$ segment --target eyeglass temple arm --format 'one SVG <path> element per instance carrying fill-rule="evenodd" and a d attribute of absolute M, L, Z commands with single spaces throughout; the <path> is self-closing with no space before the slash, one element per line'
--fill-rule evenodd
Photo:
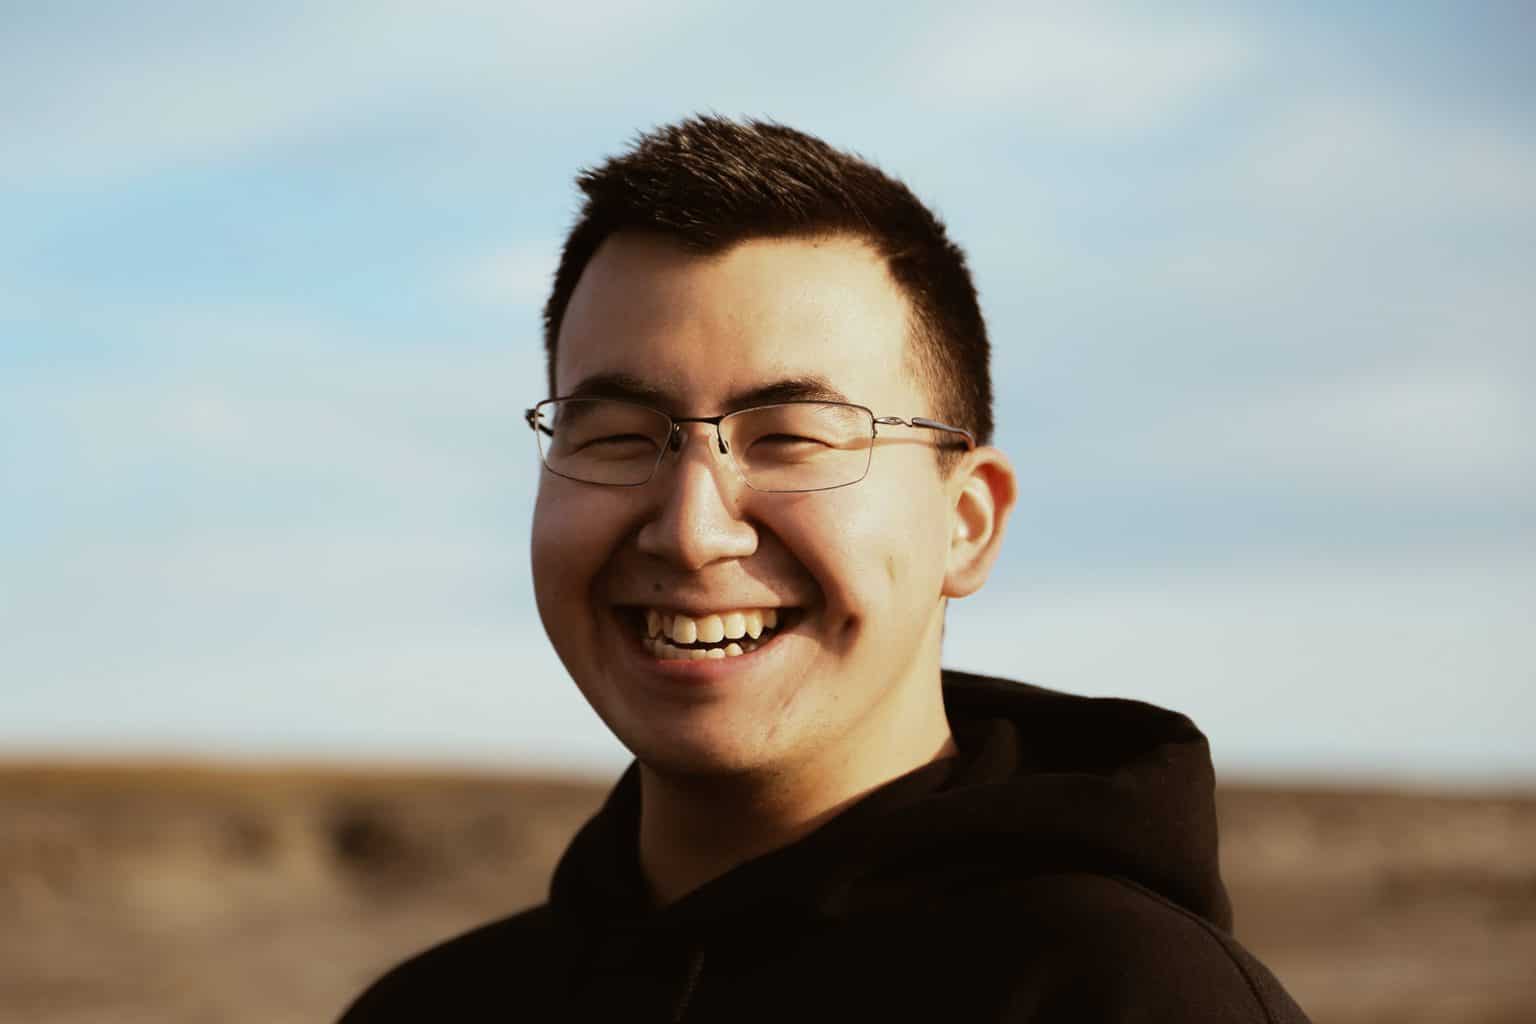
<path fill-rule="evenodd" d="M 916 428 L 923 428 L 937 430 L 960 435 L 965 439 L 968 450 L 973 450 L 976 446 L 976 440 L 974 434 L 967 429 L 946 424 L 923 417 L 915 417 L 908 419 L 891 416 L 875 418 L 874 423 L 882 425 L 899 425 Z"/>

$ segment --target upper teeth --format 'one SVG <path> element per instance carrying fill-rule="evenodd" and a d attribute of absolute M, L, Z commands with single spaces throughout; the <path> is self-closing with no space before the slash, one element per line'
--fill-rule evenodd
<path fill-rule="evenodd" d="M 774 628 L 778 621 L 777 610 L 773 608 L 736 610 L 709 614 L 697 618 L 679 613 L 660 612 L 649 608 L 646 613 L 646 627 L 648 636 L 664 635 L 675 643 L 688 644 L 699 642 L 714 644 L 726 639 L 759 638 L 766 628 Z"/>

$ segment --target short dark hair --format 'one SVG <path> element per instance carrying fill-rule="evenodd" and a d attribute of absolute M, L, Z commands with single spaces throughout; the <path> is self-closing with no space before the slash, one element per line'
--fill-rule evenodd
<path fill-rule="evenodd" d="M 864 240 L 880 254 L 914 314 L 908 353 L 916 377 L 928 390 L 936 419 L 972 430 L 979 443 L 989 443 L 993 428 L 988 339 L 977 296 L 962 250 L 948 238 L 944 223 L 903 184 L 860 157 L 836 149 L 818 138 L 774 122 L 697 116 L 641 134 L 629 150 L 579 174 L 576 182 L 586 199 L 567 237 L 543 315 L 550 393 L 554 394 L 557 341 L 564 315 L 581 274 L 604 240 L 623 229 L 660 234 L 701 253 L 716 253 L 753 238 L 846 235 Z"/>

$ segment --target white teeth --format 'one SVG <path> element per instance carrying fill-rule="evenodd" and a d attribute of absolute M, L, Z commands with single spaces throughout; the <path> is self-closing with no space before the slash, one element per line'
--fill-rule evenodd
<path fill-rule="evenodd" d="M 659 637 L 652 641 L 648 642 L 647 647 L 655 657 L 664 660 L 679 660 L 687 657 L 687 651 L 673 646 Z"/>
<path fill-rule="evenodd" d="M 725 630 L 721 616 L 714 614 L 709 614 L 697 620 L 697 641 L 710 644 L 717 643 L 725 637 Z"/>
<path fill-rule="evenodd" d="M 779 616 L 776 608 L 762 608 L 713 613 L 695 618 L 685 614 L 646 609 L 644 619 L 646 636 L 642 640 L 643 646 L 657 658 L 670 660 L 698 660 L 706 658 L 736 657 L 756 650 L 765 632 L 777 627 Z M 683 646 L 696 643 L 719 644 L 723 641 L 733 641 L 723 647 L 693 648 Z"/>
<path fill-rule="evenodd" d="M 776 628 L 778 621 L 777 609 L 765 608 L 706 614 L 697 618 L 681 613 L 665 613 L 650 609 L 646 609 L 646 633 L 651 636 L 662 635 L 679 644 L 699 642 L 717 643 L 724 639 L 759 638 L 766 629 Z"/>
<path fill-rule="evenodd" d="M 697 623 L 692 618 L 679 614 L 674 617 L 670 627 L 669 634 L 672 641 L 679 644 L 692 643 L 696 641 L 698 634 Z"/>
<path fill-rule="evenodd" d="M 644 646 L 657 658 L 663 660 L 697 660 L 731 658 L 753 651 L 758 645 L 749 641 L 744 646 L 733 642 L 722 648 L 680 648 L 659 637 L 644 641 Z"/>

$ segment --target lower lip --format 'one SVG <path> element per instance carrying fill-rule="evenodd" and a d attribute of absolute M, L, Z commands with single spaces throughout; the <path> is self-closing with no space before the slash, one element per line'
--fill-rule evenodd
<path fill-rule="evenodd" d="M 766 659 L 773 657 L 773 652 L 779 648 L 781 641 L 794 630 L 775 631 L 768 642 L 760 644 L 755 650 L 738 655 L 720 658 L 682 659 L 661 659 L 645 648 L 644 639 L 630 626 L 627 650 L 641 661 L 646 671 L 672 681 L 694 685 L 705 685 L 724 682 L 739 672 L 751 670 Z"/>

